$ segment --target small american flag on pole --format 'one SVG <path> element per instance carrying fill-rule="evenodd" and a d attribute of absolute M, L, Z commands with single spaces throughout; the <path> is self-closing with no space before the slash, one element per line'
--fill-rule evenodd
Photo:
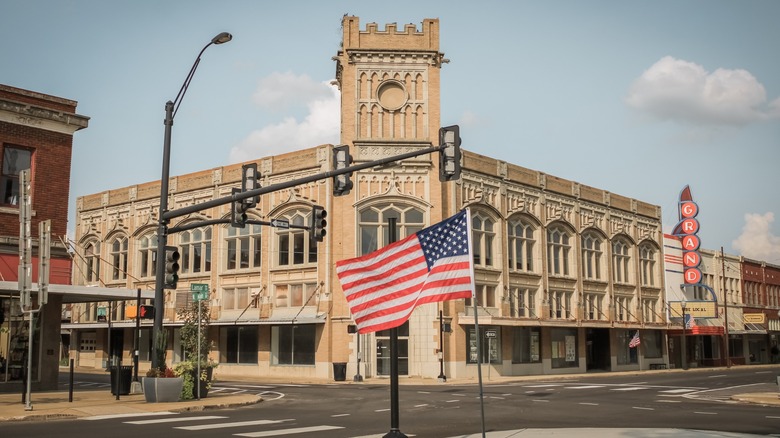
<path fill-rule="evenodd" d="M 633 337 L 631 339 L 629 343 L 629 348 L 635 348 L 639 346 L 641 341 L 640 340 L 639 331 L 637 330 Z"/>
<path fill-rule="evenodd" d="M 397 327 L 404 323 L 418 305 L 435 302 L 472 297 L 472 264 L 468 210 L 464 210 L 456 215 L 364 256 L 336 262 L 336 271 L 359 333 L 363 334 Z"/>

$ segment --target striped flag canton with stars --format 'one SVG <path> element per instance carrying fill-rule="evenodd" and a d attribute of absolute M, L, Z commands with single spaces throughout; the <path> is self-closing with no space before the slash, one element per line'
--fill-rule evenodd
<path fill-rule="evenodd" d="M 467 255 L 469 251 L 468 238 L 468 228 L 466 214 L 466 210 L 447 220 L 427 229 L 425 229 L 417 233 L 418 239 L 422 248 L 427 264 L 429 271 L 436 261 L 442 258 L 449 257 Z"/>

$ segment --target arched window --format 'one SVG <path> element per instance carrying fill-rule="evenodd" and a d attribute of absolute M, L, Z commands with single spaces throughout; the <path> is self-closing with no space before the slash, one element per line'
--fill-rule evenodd
<path fill-rule="evenodd" d="M 534 268 L 533 257 L 534 245 L 535 247 L 534 227 L 527 221 L 522 219 L 509 220 L 507 233 L 509 242 L 508 248 L 509 250 L 508 258 L 510 270 L 533 272 Z"/>
<path fill-rule="evenodd" d="M 124 280 L 127 276 L 127 263 L 128 241 L 127 236 L 115 236 L 110 243 L 110 253 L 112 268 L 112 280 Z"/>
<path fill-rule="evenodd" d="M 602 248 L 603 242 L 601 238 L 597 233 L 591 232 L 587 232 L 582 235 L 582 262 L 583 276 L 585 279 L 600 280 L 602 279 L 602 259 L 603 255 Z"/>
<path fill-rule="evenodd" d="M 211 239 L 212 235 L 210 227 L 189 230 L 179 233 L 181 259 L 180 264 L 182 273 L 192 273 L 209 272 L 211 269 Z"/>
<path fill-rule="evenodd" d="M 247 225 L 243 228 L 231 227 L 226 228 L 225 246 L 226 256 L 226 270 L 248 269 L 261 266 L 261 225 Z"/>
<path fill-rule="evenodd" d="M 569 276 L 569 259 L 571 247 L 569 233 L 563 227 L 557 226 L 553 226 L 547 230 L 547 246 L 548 252 L 547 257 L 549 274 L 554 275 L 558 275 Z"/>
<path fill-rule="evenodd" d="M 495 237 L 495 222 L 489 217 L 480 213 L 474 213 L 472 217 L 472 246 L 475 266 L 493 266 L 494 262 L 494 248 L 493 248 Z"/>
<path fill-rule="evenodd" d="M 84 273 L 86 277 L 86 281 L 89 283 L 94 283 L 99 281 L 100 277 L 100 242 L 97 240 L 91 240 L 85 246 L 84 259 L 85 265 L 85 269 Z"/>
<path fill-rule="evenodd" d="M 281 267 L 288 266 L 303 265 L 317 262 L 317 242 L 309 238 L 309 231 L 301 229 L 293 228 L 286 229 L 276 228 L 277 257 L 277 265 Z M 311 209 L 305 210 L 300 209 L 290 211 L 280 216 L 287 220 L 290 225 L 305 226 L 309 224 L 309 218 L 311 214 Z"/>
<path fill-rule="evenodd" d="M 642 244 L 639 249 L 640 254 L 641 284 L 644 286 L 655 286 L 656 282 L 656 251 L 650 244 Z"/>
<path fill-rule="evenodd" d="M 422 211 L 412 206 L 400 203 L 391 202 L 377 204 L 363 208 L 359 213 L 359 246 L 361 255 L 371 253 L 379 248 L 380 241 L 383 247 L 389 243 L 389 234 L 388 219 L 396 218 L 396 240 L 400 240 L 424 228 L 424 215 Z"/>
<path fill-rule="evenodd" d="M 629 275 L 630 269 L 630 264 L 629 245 L 621 239 L 617 239 L 612 243 L 613 255 L 613 263 L 614 281 L 618 283 L 629 283 L 630 279 Z"/>
<path fill-rule="evenodd" d="M 156 276 L 156 261 L 157 239 L 156 233 L 152 232 L 140 237 L 138 241 L 138 273 L 140 278 L 151 277 Z"/>

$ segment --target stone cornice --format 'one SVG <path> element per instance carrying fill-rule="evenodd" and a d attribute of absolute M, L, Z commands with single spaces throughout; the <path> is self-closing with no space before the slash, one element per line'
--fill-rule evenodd
<path fill-rule="evenodd" d="M 18 125 L 22 125 L 45 130 L 71 135 L 75 132 L 88 126 L 89 117 L 84 116 L 73 113 L 61 112 L 4 99 L 0 99 L 0 121 Z"/>

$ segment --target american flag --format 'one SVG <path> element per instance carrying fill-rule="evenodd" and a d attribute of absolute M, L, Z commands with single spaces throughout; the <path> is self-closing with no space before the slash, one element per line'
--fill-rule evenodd
<path fill-rule="evenodd" d="M 418 305 L 434 302 L 472 297 L 472 258 L 470 252 L 470 234 L 467 209 L 450 218 L 364 256 L 336 262 L 336 271 L 353 317 L 361 334 L 397 327 L 404 323 Z"/>
<path fill-rule="evenodd" d="M 640 340 L 639 331 L 637 331 L 631 339 L 629 343 L 629 348 L 634 348 L 639 346 L 641 341 Z"/>

